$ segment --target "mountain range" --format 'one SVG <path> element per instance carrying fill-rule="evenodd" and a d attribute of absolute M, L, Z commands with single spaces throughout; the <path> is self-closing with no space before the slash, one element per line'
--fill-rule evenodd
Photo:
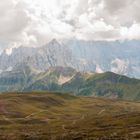
<path fill-rule="evenodd" d="M 118 99 L 133 100 L 139 100 L 140 98 L 140 80 L 116 74 L 111 72 L 99 73 L 78 71 L 70 67 L 51 67 L 47 70 L 44 72 L 39 72 L 31 67 L 25 63 L 16 66 L 12 71 L 6 72 L 1 73 L 0 78 L 0 91 L 3 92 L 12 92 L 19 91 L 17 92 L 39 91 L 51 91 L 67 93 L 78 96 L 88 96 L 112 98 Z"/>
<path fill-rule="evenodd" d="M 0 132 L 0 138 L 5 139 L 17 140 L 21 139 L 30 139 L 38 140 L 42 139 L 67 140 L 102 139 L 106 140 L 113 139 L 125 140 L 132 139 L 140 139 L 140 134 L 139 130 L 140 122 L 140 71 L 139 41 L 128 41 L 120 42 L 118 41 L 112 42 L 68 40 L 64 40 L 60 42 L 54 39 L 48 44 L 38 48 L 22 47 L 6 50 L 0 55 L 0 123 L 1 127 Z"/>
<path fill-rule="evenodd" d="M 66 67 L 71 67 L 77 70 L 78 71 L 90 71 L 98 73 L 101 73 L 109 71 L 119 74 L 125 75 L 131 77 L 140 78 L 140 61 L 139 63 L 140 57 L 139 53 L 140 51 L 140 41 L 136 40 L 127 41 L 87 41 L 71 39 L 72 40 L 64 40 L 58 41 L 54 38 L 52 41 L 45 45 L 40 47 L 24 47 L 22 46 L 18 48 L 8 49 L 3 51 L 0 56 L 0 72 L 6 71 L 10 71 L 17 65 L 22 64 L 20 63 L 25 63 L 29 65 L 34 69 L 35 69 L 39 72 L 48 70 L 51 67 L 59 66 Z"/>

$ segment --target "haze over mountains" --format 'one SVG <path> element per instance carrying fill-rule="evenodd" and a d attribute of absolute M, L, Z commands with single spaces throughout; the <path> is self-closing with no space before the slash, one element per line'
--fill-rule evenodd
<path fill-rule="evenodd" d="M 58 42 L 55 38 L 49 43 L 41 47 L 36 48 L 24 47 L 16 48 L 10 51 L 6 50 L 1 54 L 0 59 L 0 68 L 1 72 L 0 77 L 0 92 L 19 91 L 21 92 L 26 91 L 43 91 L 43 90 L 64 92 L 69 93 L 76 95 L 89 96 L 101 96 L 111 98 L 115 98 L 133 100 L 140 100 L 140 80 L 136 80 L 140 77 L 140 54 L 139 56 L 140 48 L 140 41 L 132 40 L 134 41 L 127 41 L 121 42 L 117 41 L 113 42 L 99 41 L 91 41 L 69 40 L 65 40 Z M 130 78 L 135 76 L 137 79 Z"/>
<path fill-rule="evenodd" d="M 64 40 L 60 42 L 59 42 L 55 39 L 54 38 L 51 42 L 41 47 L 33 48 L 27 47 L 23 47 L 15 48 L 11 50 L 5 50 L 0 56 L 0 70 L 1 72 L 5 71 L 9 71 L 13 69 L 17 65 L 24 63 L 28 64 L 31 67 L 39 71 L 46 71 L 48 68 L 56 66 L 68 67 L 72 67 L 78 71 L 91 71 L 99 73 L 109 71 L 128 76 L 133 77 L 140 78 L 140 61 L 139 63 L 140 57 L 139 53 L 140 51 L 140 41 L 135 40 L 129 41 L 119 42 L 121 41 L 94 41 L 70 40 Z"/>

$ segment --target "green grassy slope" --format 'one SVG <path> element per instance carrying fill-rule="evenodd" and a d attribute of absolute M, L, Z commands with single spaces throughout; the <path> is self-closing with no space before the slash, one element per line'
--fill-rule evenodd
<path fill-rule="evenodd" d="M 124 140 L 129 138 L 135 140 L 140 139 L 140 118 L 139 120 L 140 112 L 140 102 L 132 102 L 117 100 L 112 100 L 100 98 L 86 97 L 77 97 L 65 94 L 58 93 L 40 92 L 36 92 L 32 93 L 18 93 L 0 94 L 0 138 L 4 140 L 38 140 L 72 140 L 79 139 L 77 140 L 94 139 L 92 140 L 101 139 L 107 140 L 110 139 L 115 139 Z"/>
<path fill-rule="evenodd" d="M 57 92 L 71 93 L 73 95 L 90 96 L 101 97 L 114 98 L 128 100 L 140 100 L 140 80 L 135 79 L 120 75 L 110 72 L 102 73 L 102 74 L 83 72 L 77 72 L 73 69 L 68 67 L 53 67 L 44 72 L 37 72 L 28 66 L 24 66 L 24 64 L 22 69 L 22 67 L 18 67 L 18 68 L 10 72 L 6 72 L 1 74 L 0 77 L 0 92 L 9 91 L 45 91 L 45 90 Z"/>
<path fill-rule="evenodd" d="M 112 98 L 116 98 L 128 100 L 139 100 L 140 98 L 140 80 L 135 79 L 120 75 L 110 72 L 105 72 L 107 73 L 99 74 L 94 74 L 88 78 L 79 78 L 79 83 L 77 80 L 78 78 L 74 79 L 73 79 L 69 82 L 64 84 L 62 88 L 65 91 L 72 92 L 72 91 L 76 93 L 76 95 L 88 96 L 92 95 L 93 96 L 105 97 Z"/>

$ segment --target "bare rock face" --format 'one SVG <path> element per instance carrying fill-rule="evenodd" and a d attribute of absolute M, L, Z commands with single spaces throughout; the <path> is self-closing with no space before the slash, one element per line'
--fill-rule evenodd
<path fill-rule="evenodd" d="M 136 41 L 136 40 L 120 42 L 118 41 L 111 42 L 99 41 L 92 41 L 70 40 L 64 40 L 60 42 L 62 43 L 58 42 L 55 38 L 52 41 L 45 45 L 41 47 L 37 48 L 21 47 L 14 49 L 13 49 L 11 54 L 8 54 L 5 50 L 0 56 L 0 73 L 4 71 L 8 71 L 12 70 L 15 66 L 20 64 L 21 63 L 25 63 L 29 65 L 31 67 L 39 71 L 45 71 L 50 67 L 60 66 L 65 67 L 71 67 L 79 71 L 93 71 L 99 73 L 110 71 L 120 74 L 126 75 L 132 77 L 140 78 L 140 61 L 139 63 L 140 57 L 139 53 L 140 51 L 140 41 Z"/>

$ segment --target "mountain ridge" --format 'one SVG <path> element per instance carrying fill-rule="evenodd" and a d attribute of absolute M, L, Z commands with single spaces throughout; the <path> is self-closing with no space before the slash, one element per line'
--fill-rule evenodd
<path fill-rule="evenodd" d="M 101 74 L 93 72 L 81 72 L 69 67 L 51 67 L 47 70 L 42 72 L 39 72 L 33 69 L 29 66 L 25 64 L 25 65 L 20 66 L 20 65 L 14 70 L 10 72 L 5 72 L 0 75 L 0 91 L 2 92 L 15 91 L 46 91 L 44 90 L 62 92 L 78 96 L 95 96 L 100 97 L 113 98 L 131 100 L 140 100 L 140 80 L 120 75 L 110 72 L 101 73 Z"/>
<path fill-rule="evenodd" d="M 5 71 L 11 69 L 16 65 L 20 63 L 26 62 L 27 63 L 39 71 L 46 71 L 49 67 L 58 66 L 67 67 L 71 67 L 77 70 L 78 71 L 93 71 L 99 73 L 110 71 L 114 72 L 118 74 L 127 75 L 125 76 L 140 78 L 140 62 L 139 64 L 140 57 L 138 51 L 139 53 L 140 47 L 140 41 L 135 40 L 129 41 L 119 42 L 121 41 L 109 41 L 111 42 L 103 41 L 93 41 L 71 40 L 63 40 L 59 42 L 55 39 L 53 40 L 47 44 L 37 48 L 23 47 L 15 48 L 10 55 L 7 55 L 5 51 L 0 55 L 0 71 Z"/>

